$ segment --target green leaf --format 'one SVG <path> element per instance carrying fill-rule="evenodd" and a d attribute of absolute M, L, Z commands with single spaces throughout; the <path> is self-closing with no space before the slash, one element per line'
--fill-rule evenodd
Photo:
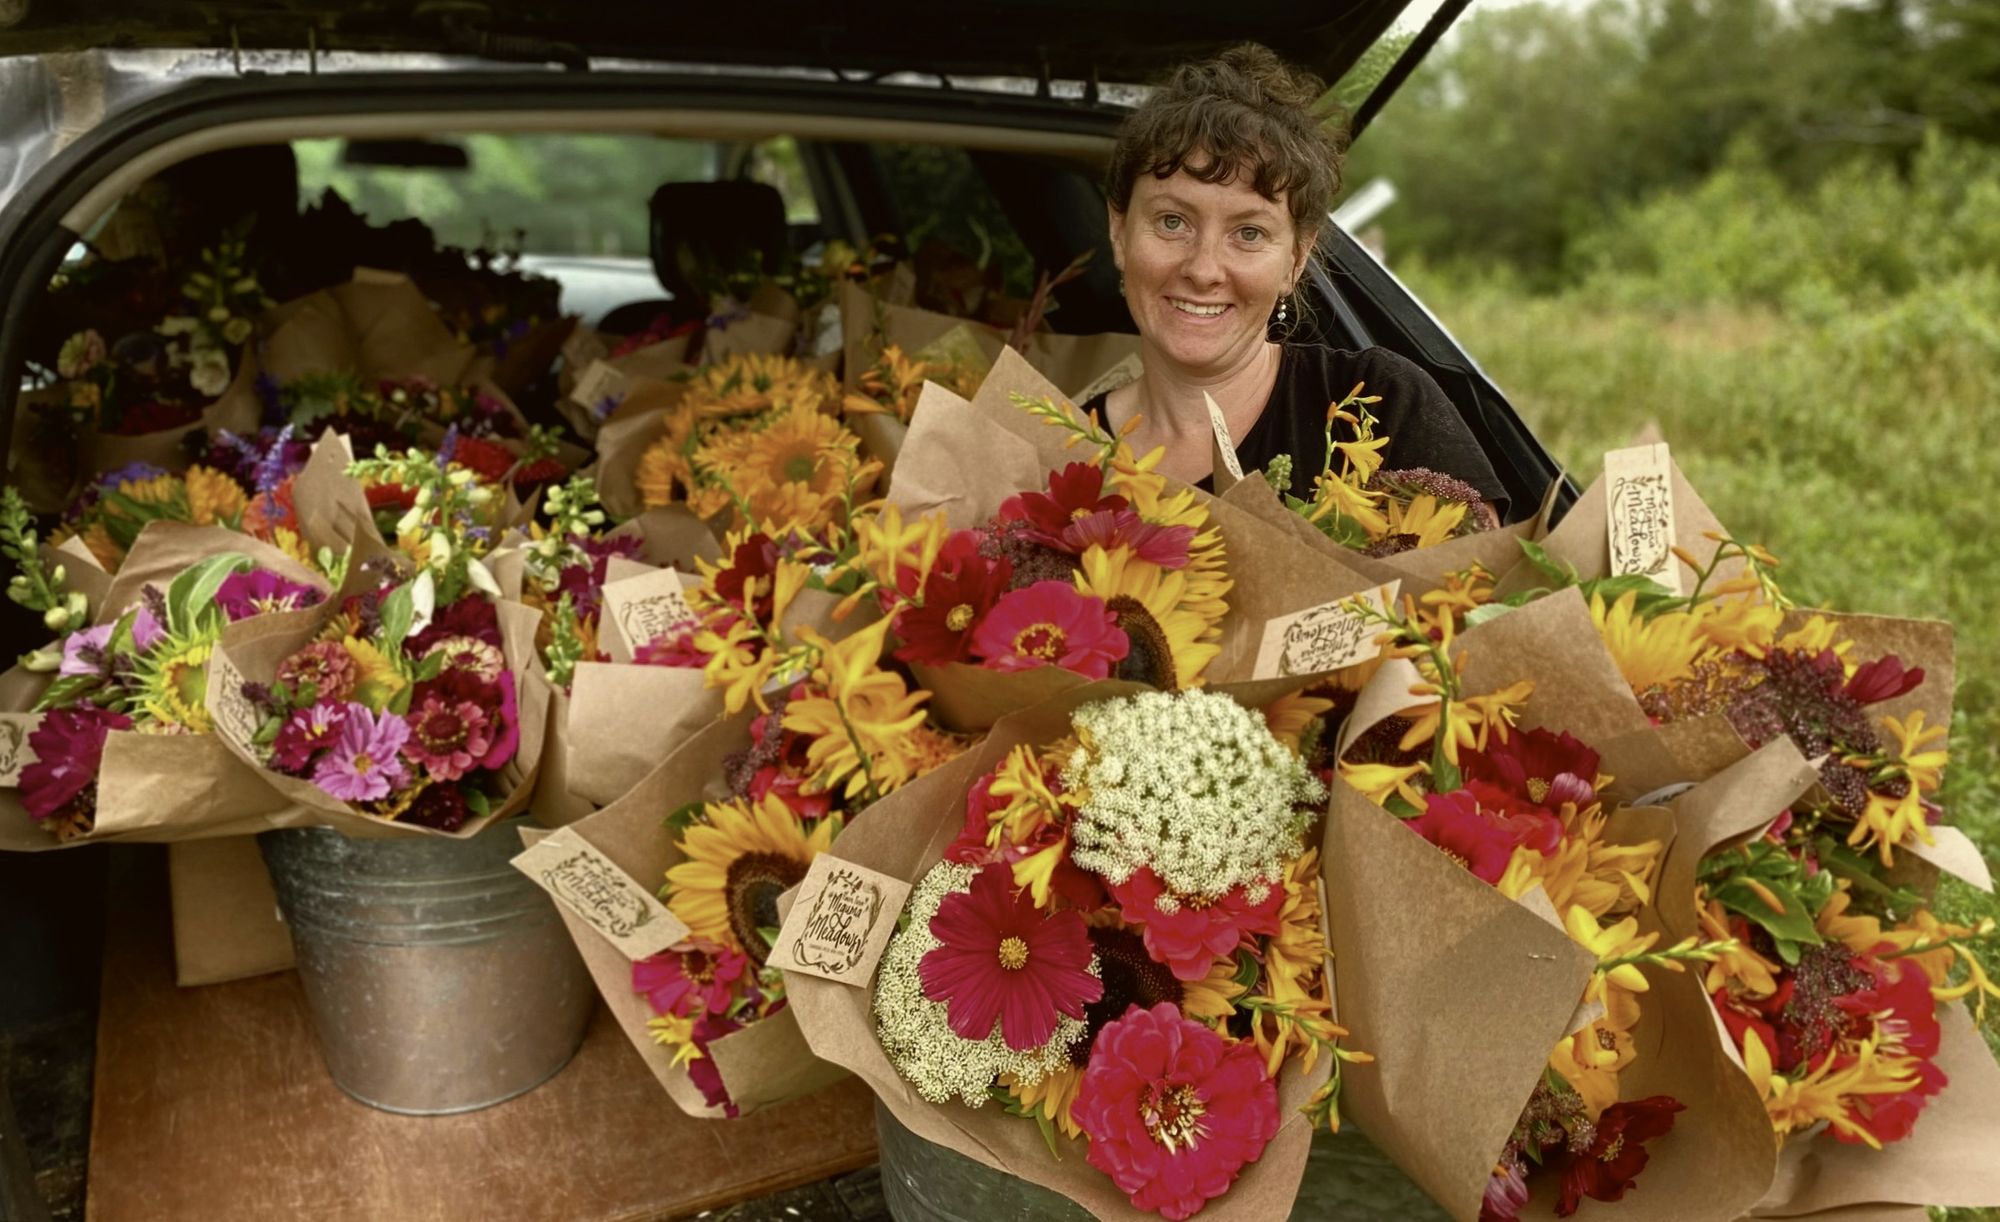
<path fill-rule="evenodd" d="M 1526 538 L 1519 538 L 1517 542 L 1529 561 L 1555 584 L 1558 589 L 1577 584 L 1580 578 L 1574 567 L 1565 561 L 1559 561 L 1549 555 L 1541 544 Z"/>
<path fill-rule="evenodd" d="M 671 812 L 664 818 L 664 827 L 670 834 L 679 836 L 701 821 L 705 811 L 705 802 L 695 801 L 687 803 Z"/>
<path fill-rule="evenodd" d="M 1515 605 L 1505 602 L 1497 602 L 1478 606 L 1467 612 L 1463 618 L 1464 627 L 1468 629 L 1490 621 L 1516 609 Z"/>
<path fill-rule="evenodd" d="M 95 675 L 73 675 L 59 678 L 46 689 L 34 707 L 34 711 L 41 712 L 69 707 L 102 685 L 102 677 Z"/>
<path fill-rule="evenodd" d="M 223 553 L 205 558 L 178 575 L 169 586 L 167 597 L 170 630 L 181 637 L 193 634 L 202 620 L 210 618 L 216 613 L 213 604 L 222 584 L 237 571 L 254 567 L 248 557 L 233 553 Z"/>
<path fill-rule="evenodd" d="M 386 653 L 399 651 L 413 624 L 415 614 L 414 593 L 409 583 L 405 583 L 388 595 L 381 604 L 382 642 Z"/>
<path fill-rule="evenodd" d="M 1247 950 L 1240 950 L 1235 954 L 1237 969 L 1233 977 L 1234 982 L 1246 989 L 1254 987 L 1261 970 L 1259 963 Z"/>
<path fill-rule="evenodd" d="M 475 817 L 482 817 L 490 813 L 493 808 L 490 799 L 483 790 L 475 788 L 468 790 L 465 795 L 466 807 L 472 812 Z"/>
<path fill-rule="evenodd" d="M 1580 588 L 1586 600 L 1596 597 L 1601 598 L 1607 606 L 1615 603 L 1629 593 L 1635 595 L 1634 611 L 1644 619 L 1687 606 L 1687 599 L 1661 585 L 1650 577 L 1640 574 L 1629 574 L 1597 579 L 1583 583 Z"/>
<path fill-rule="evenodd" d="M 1770 932 L 1779 943 L 1780 954 L 1784 954 L 1788 942 L 1794 945 L 1792 953 L 1784 956 L 1788 962 L 1796 962 L 1796 945 L 1817 945 L 1822 941 L 1815 926 L 1811 909 L 1789 881 L 1765 877 L 1757 879 L 1772 891 L 1786 907 L 1784 912 L 1775 912 L 1749 886 L 1745 877 L 1739 875 L 1721 881 L 1709 893 L 1726 909 L 1742 916 Z"/>

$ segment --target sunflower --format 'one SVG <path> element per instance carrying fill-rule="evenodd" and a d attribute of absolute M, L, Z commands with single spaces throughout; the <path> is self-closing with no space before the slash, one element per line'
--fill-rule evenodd
<path fill-rule="evenodd" d="M 676 847 L 687 859 L 667 870 L 668 909 L 695 934 L 740 950 L 762 967 L 770 950 L 762 931 L 778 927 L 777 896 L 802 880 L 814 856 L 830 847 L 835 820 L 821 819 L 810 831 L 776 793 L 769 793 L 757 803 L 744 799 L 707 804 L 701 821 L 688 828 Z"/>
<path fill-rule="evenodd" d="M 693 429 L 693 414 L 683 406 L 668 412 L 662 423 L 662 432 L 641 455 L 634 477 L 635 486 L 645 507 L 654 508 L 672 504 L 694 487 L 694 475 L 687 456 Z"/>
<path fill-rule="evenodd" d="M 1050 1120 L 1066 1137 L 1081 1138 L 1082 1131 L 1072 1118 L 1071 1111 L 1077 1095 L 1082 1073 L 1082 1066 L 1071 1064 L 1057 1069 L 1035 1082 L 1026 1084 L 1012 1073 L 1001 1073 L 998 1080 L 1024 1114 Z"/>
<path fill-rule="evenodd" d="M 725 431 L 708 440 L 692 457 L 702 482 L 718 484 L 733 492 L 751 522 L 824 522 L 851 481 L 860 490 L 872 483 L 880 465 L 859 458 L 859 438 L 816 407 L 800 404 L 773 416 L 763 428 Z"/>
<path fill-rule="evenodd" d="M 814 411 L 838 389 L 830 374 L 797 360 L 773 354 L 736 354 L 702 368 L 692 377 L 681 403 L 694 414 L 709 418 L 752 415 L 799 405 Z"/>
<path fill-rule="evenodd" d="M 1601 597 L 1593 595 L 1590 605 L 1592 619 L 1626 681 L 1635 693 L 1665 688 L 1690 675 L 1707 648 L 1695 617 L 1685 612 L 1670 612 L 1645 619 L 1636 613 L 1636 592 L 1628 592 L 1607 610 Z"/>
<path fill-rule="evenodd" d="M 1263 715 L 1272 735 L 1296 755 L 1303 755 L 1303 739 L 1313 722 L 1329 713 L 1334 708 L 1334 701 L 1323 697 L 1309 696 L 1302 690 L 1279 697 L 1264 708 Z"/>
<path fill-rule="evenodd" d="M 239 520 L 247 506 L 247 498 L 241 486 L 227 474 L 202 465 L 193 465 L 185 474 L 186 494 L 191 521 L 200 525 L 232 524 Z"/>
<path fill-rule="evenodd" d="M 1117 665 L 1116 677 L 1141 680 L 1168 691 L 1198 686 L 1206 666 L 1220 653 L 1220 600 L 1214 602 L 1215 615 L 1204 614 L 1209 605 L 1190 605 L 1191 578 L 1186 570 L 1167 570 L 1142 561 L 1125 549 L 1110 551 L 1094 544 L 1085 551 L 1074 581 L 1079 592 L 1102 600 L 1131 641 L 1128 656 Z"/>
<path fill-rule="evenodd" d="M 1226 576 L 1225 553 L 1220 529 L 1212 524 L 1199 494 L 1189 487 L 1169 492 L 1166 479 L 1152 470 L 1163 450 L 1136 461 L 1122 446 L 1106 478 L 1106 491 L 1126 496 L 1143 522 L 1162 527 L 1188 526 L 1195 531 L 1186 565 L 1179 571 L 1189 582 L 1184 597 L 1185 605 L 1215 623 L 1227 612 L 1223 600 L 1232 584 Z"/>
<path fill-rule="evenodd" d="M 1441 499 L 1425 492 L 1412 498 L 1407 505 L 1392 497 L 1386 505 L 1388 534 L 1414 536 L 1416 548 L 1431 547 L 1451 539 L 1462 525 L 1468 508 L 1466 503 Z"/>
<path fill-rule="evenodd" d="M 205 704 L 208 665 L 215 643 L 212 637 L 203 636 L 192 639 L 171 637 L 158 643 L 141 658 L 135 676 L 138 682 L 140 707 L 156 722 L 183 727 L 198 733 L 209 733 L 213 725 Z"/>

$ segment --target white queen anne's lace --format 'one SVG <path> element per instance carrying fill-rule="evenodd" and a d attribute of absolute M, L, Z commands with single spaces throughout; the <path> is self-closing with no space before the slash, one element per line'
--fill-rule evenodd
<path fill-rule="evenodd" d="M 1268 885 L 1303 851 L 1302 835 L 1310 820 L 1310 807 L 1324 801 L 1325 790 L 1304 764 L 1270 733 L 1263 719 L 1225 696 L 1192 690 L 1175 694 L 1152 692 L 1086 705 L 1071 718 L 1080 742 L 1062 776 L 1066 789 L 1080 796 L 1081 808 L 1073 826 L 1073 860 L 1118 885 L 1147 865 L 1179 896 L 1215 898 L 1239 884 Z"/>
<path fill-rule="evenodd" d="M 1085 1023 L 1061 1015 L 1051 1040 L 1037 1049 L 1016 1052 L 1004 1043 L 999 1022 L 984 1041 L 965 1040 L 950 1028 L 946 1006 L 924 996 L 918 967 L 925 954 L 941 945 L 928 928 L 947 894 L 968 891 L 979 867 L 940 861 L 918 883 L 908 904 L 908 924 L 893 937 L 879 968 L 874 1002 L 878 1039 L 891 1062 L 927 1102 L 944 1103 L 956 1096 L 975 1109 L 987 1102 L 994 1078 L 1003 1072 L 1015 1075 L 1023 1084 L 1032 1084 L 1070 1063 L 1069 1050 L 1085 1033 Z"/>

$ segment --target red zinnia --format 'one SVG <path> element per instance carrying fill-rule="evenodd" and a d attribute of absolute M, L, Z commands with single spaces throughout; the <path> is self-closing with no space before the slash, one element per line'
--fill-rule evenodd
<path fill-rule="evenodd" d="M 633 963 L 633 990 L 646 996 L 656 1014 L 687 1017 L 699 1008 L 711 1013 L 726 1013 L 732 1001 L 732 986 L 743 976 L 748 960 L 741 952 L 706 939 L 693 938 L 680 949 L 672 949 Z"/>
<path fill-rule="evenodd" d="M 1565 731 L 1559 734 L 1543 729 L 1512 732 L 1505 741 L 1493 740 L 1486 751 L 1472 750 L 1461 751 L 1461 767 L 1466 780 L 1490 783 L 1531 804 L 1555 811 L 1567 802 L 1582 807 L 1596 800 L 1595 786 L 1600 758 L 1597 752 Z"/>
<path fill-rule="evenodd" d="M 1642 1100 L 1616 1102 L 1607 1107 L 1596 1122 L 1595 1138 L 1589 1151 L 1574 1156 L 1563 1170 L 1555 1214 L 1566 1218 L 1575 1212 L 1583 1196 L 1608 1203 L 1620 1200 L 1650 1159 L 1643 1143 L 1668 1133 L 1684 1105 L 1669 1096 L 1653 1096 Z"/>
<path fill-rule="evenodd" d="M 1119 495 L 1103 496 L 1103 471 L 1093 464 L 1076 462 L 1050 473 L 1047 493 L 1026 492 L 1007 498 L 1000 506 L 998 517 L 1003 520 L 1026 521 L 1040 534 L 1058 535 L 1073 521 L 1097 512 L 1125 509 L 1130 503 Z"/>
<path fill-rule="evenodd" d="M 1171 1002 L 1162 1002 L 1147 1010 L 1135 1006 L 1098 1033 L 1072 1109 L 1072 1117 L 1089 1139 L 1087 1161 L 1110 1177 L 1138 1209 L 1157 1212 L 1170 1219 L 1187 1219 L 1227 1191 L 1244 1166 L 1258 1159 L 1280 1124 L 1276 1089 L 1253 1042 L 1230 1042 L 1200 1023 L 1183 1017 Z"/>
<path fill-rule="evenodd" d="M 1425 812 L 1405 824 L 1488 884 L 1497 883 L 1504 872 L 1519 841 L 1515 832 L 1483 810 L 1477 798 L 1471 792 L 1460 791 L 1449 794 L 1429 794 L 1425 796 Z"/>
<path fill-rule="evenodd" d="M 1259 934 L 1275 936 L 1280 932 L 1277 915 L 1285 897 L 1283 886 L 1267 886 L 1264 898 L 1252 903 L 1244 886 L 1240 884 L 1213 901 L 1173 896 L 1163 910 L 1159 902 L 1168 889 L 1150 867 L 1141 867 L 1124 883 L 1110 888 L 1126 922 L 1142 926 L 1146 950 L 1153 959 L 1168 966 L 1177 980 L 1190 981 L 1205 977 L 1216 959 L 1232 954 L 1243 941 Z"/>
<path fill-rule="evenodd" d="M 1014 672 L 1052 664 L 1092 679 L 1108 678 L 1112 665 L 1124 659 L 1131 645 L 1113 613 L 1099 599 L 1079 593 L 1073 586 L 1060 581 L 1041 581 L 1000 597 L 974 631 L 971 649 L 989 669 Z"/>
<path fill-rule="evenodd" d="M 1088 971 L 1093 952 L 1082 917 L 1070 909 L 1043 915 L 1025 892 L 1016 893 L 1010 867 L 996 863 L 975 874 L 969 891 L 946 896 L 929 926 L 941 945 L 924 956 L 918 968 L 925 996 L 946 1005 L 952 1031 L 969 1040 L 985 1040 L 998 1022 L 1005 1044 L 1019 1052 L 1040 1047 L 1055 1033 L 1059 1014 L 1081 1020 L 1087 1004 L 1100 999 L 1104 985 Z"/>
<path fill-rule="evenodd" d="M 941 566 L 932 572 L 923 587 L 923 605 L 906 611 L 895 623 L 895 632 L 902 642 L 893 655 L 905 661 L 937 666 L 970 660 L 971 640 L 983 617 L 1010 588 L 1013 568 L 1005 557 L 988 559 L 975 554 L 964 559 L 949 572 Z"/>

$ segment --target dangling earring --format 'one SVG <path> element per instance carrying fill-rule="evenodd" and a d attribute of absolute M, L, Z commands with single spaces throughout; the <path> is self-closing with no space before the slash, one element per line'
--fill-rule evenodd
<path fill-rule="evenodd" d="M 1119 275 L 1119 292 L 1121 296 L 1125 295 L 1126 291 L 1125 279 L 1121 271 Z"/>
<path fill-rule="evenodd" d="M 1275 319 L 1276 325 L 1283 325 L 1286 321 L 1288 309 L 1288 300 L 1291 290 L 1289 286 L 1279 298 Z"/>

